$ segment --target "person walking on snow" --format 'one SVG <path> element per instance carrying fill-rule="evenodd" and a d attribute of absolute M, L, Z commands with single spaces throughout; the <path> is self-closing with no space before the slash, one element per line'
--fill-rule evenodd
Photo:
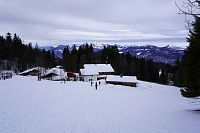
<path fill-rule="evenodd" d="M 97 91 L 97 86 L 98 86 L 96 81 L 95 87 Z"/>

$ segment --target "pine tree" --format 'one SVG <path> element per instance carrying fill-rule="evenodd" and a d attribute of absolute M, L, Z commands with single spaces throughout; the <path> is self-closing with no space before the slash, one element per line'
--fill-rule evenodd
<path fill-rule="evenodd" d="M 71 52 L 70 61 L 70 70 L 74 72 L 78 72 L 79 71 L 78 68 L 77 64 L 78 64 L 77 58 L 78 52 L 76 46 L 77 45 L 74 45 Z"/>
<path fill-rule="evenodd" d="M 173 80 L 175 86 L 182 87 L 184 86 L 183 76 L 182 73 L 183 73 L 181 61 L 180 61 L 178 57 L 175 65 L 176 66 L 173 66 L 174 79 Z"/>
<path fill-rule="evenodd" d="M 54 51 L 52 51 L 51 54 L 51 67 L 54 67 L 56 64 L 55 60 L 56 60 Z"/>
<path fill-rule="evenodd" d="M 186 88 L 181 90 L 183 96 L 186 97 L 193 97 L 200 96 L 200 17 L 197 17 L 196 15 L 195 20 L 192 25 L 192 29 L 190 31 L 189 38 L 186 40 L 189 42 L 189 46 L 186 51 L 182 62 L 183 69 L 184 81 Z"/>
<path fill-rule="evenodd" d="M 70 53 L 68 47 L 65 47 L 62 54 L 62 64 L 65 70 L 69 70 L 69 55 Z"/>

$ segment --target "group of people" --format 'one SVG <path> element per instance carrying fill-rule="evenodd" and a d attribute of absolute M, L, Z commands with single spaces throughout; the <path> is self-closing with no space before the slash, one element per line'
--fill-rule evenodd
<path fill-rule="evenodd" d="M 100 87 L 101 81 L 97 81 L 99 82 L 95 82 L 95 85 L 96 91 L 99 85 Z M 93 82 L 91 78 L 90 82 L 91 80 L 91 86 L 93 86 Z"/>

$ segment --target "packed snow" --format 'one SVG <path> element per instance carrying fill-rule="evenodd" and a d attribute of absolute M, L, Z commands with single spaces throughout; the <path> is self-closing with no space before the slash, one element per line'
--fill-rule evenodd
<path fill-rule="evenodd" d="M 194 111 L 198 109 L 199 105 L 192 104 L 188 99 L 183 98 L 180 94 L 179 88 L 170 86 L 159 85 L 157 84 L 139 81 L 138 88 L 106 84 L 103 80 L 97 91 L 89 82 L 71 81 L 65 83 L 56 81 L 50 81 L 46 80 L 38 81 L 36 77 L 32 77 L 14 76 L 12 79 L 0 80 L 0 133 L 198 133 L 200 130 L 200 111 Z"/>

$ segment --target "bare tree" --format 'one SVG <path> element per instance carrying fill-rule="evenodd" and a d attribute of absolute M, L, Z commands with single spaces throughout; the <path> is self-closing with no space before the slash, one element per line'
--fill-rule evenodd
<path fill-rule="evenodd" d="M 200 17 L 200 0 L 184 0 L 186 1 L 182 1 L 181 4 L 179 1 L 179 4 L 176 0 L 175 4 L 179 10 L 179 13 L 177 14 L 183 15 L 185 16 L 185 20 L 187 24 L 187 28 L 190 29 L 192 22 L 192 17 Z"/>

